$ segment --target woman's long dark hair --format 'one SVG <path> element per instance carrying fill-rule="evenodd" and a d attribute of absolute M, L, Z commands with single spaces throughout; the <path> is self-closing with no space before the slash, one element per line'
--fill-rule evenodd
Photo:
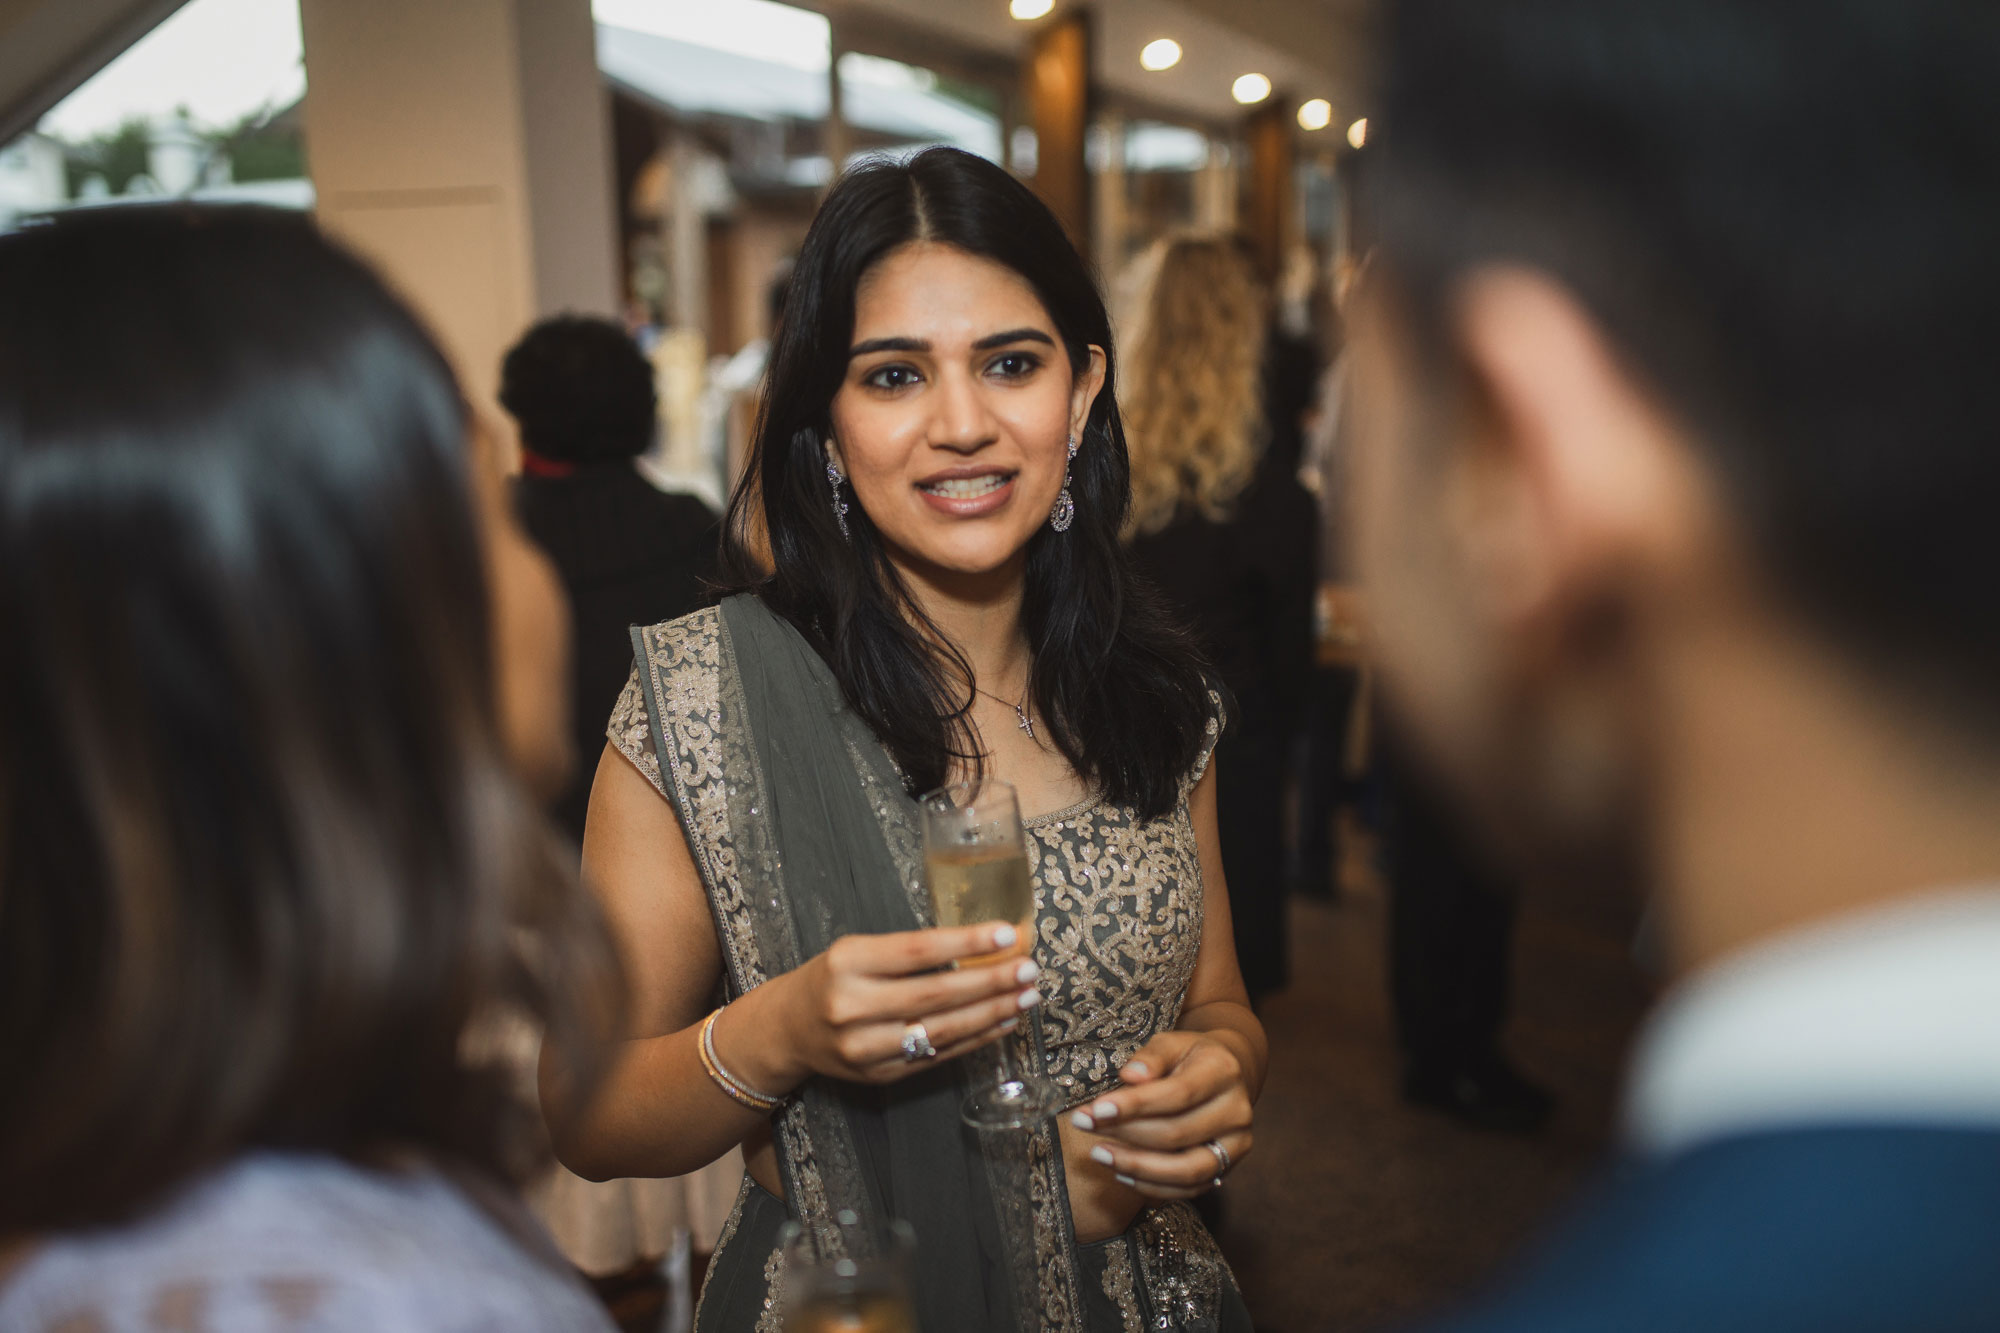
<path fill-rule="evenodd" d="M 617 972 L 599 924 L 568 878 L 502 750 L 464 403 L 444 358 L 375 277 L 294 214 L 166 206 L 83 212 L 0 239 L 0 1071 L 0 1235 L 100 1224 L 141 1209 L 193 1173 L 258 1144 L 370 1157 L 414 1151 L 509 1172 L 529 1165 L 534 1137 L 508 1061 L 482 1040 L 505 1012 L 574 1040 L 596 1023 Z"/>
<path fill-rule="evenodd" d="M 945 244 L 1004 265 L 1030 283 L 1057 328 L 1074 374 L 1086 372 L 1093 343 L 1105 350 L 1107 379 L 1091 410 L 1069 478 L 1076 520 L 1065 534 L 1043 526 L 1029 544 L 1022 621 L 1033 656 L 1031 690 L 1050 737 L 1079 775 L 1110 800 L 1154 817 L 1171 809 L 1201 744 L 1210 709 L 1206 676 L 1195 650 L 1128 565 L 1117 541 L 1129 501 L 1129 463 L 1112 385 L 1115 361 L 1110 320 L 1091 274 L 1048 208 L 1001 168 L 962 151 L 934 147 L 905 162 L 867 164 L 847 173 L 828 194 L 801 249 L 774 344 L 747 483 L 736 491 L 727 528 L 725 565 L 738 588 L 754 591 L 805 635 L 834 670 L 847 700 L 890 750 L 915 792 L 942 785 L 954 760 L 979 764 L 969 725 L 971 668 L 914 604 L 866 513 L 851 505 L 846 538 L 834 519 L 824 454 L 832 402 L 846 374 L 858 286 L 869 269 L 899 246 L 919 239 Z M 759 501 L 774 570 L 763 574 L 752 547 Z"/>

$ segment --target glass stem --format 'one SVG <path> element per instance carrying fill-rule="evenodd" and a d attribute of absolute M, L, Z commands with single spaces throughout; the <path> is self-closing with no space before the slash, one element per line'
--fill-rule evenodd
<path fill-rule="evenodd" d="M 1019 1081 L 1016 1074 L 1012 1050 L 1012 1046 L 1016 1033 L 1010 1032 L 1003 1035 L 996 1045 L 1000 1086 L 1005 1086 Z M 1027 1017 L 1024 1013 L 1023 1022 L 1027 1021 Z"/>

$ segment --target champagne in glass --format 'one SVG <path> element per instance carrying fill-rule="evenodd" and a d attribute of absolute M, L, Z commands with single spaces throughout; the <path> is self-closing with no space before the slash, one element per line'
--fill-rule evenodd
<path fill-rule="evenodd" d="M 910 1274 L 915 1244 L 913 1229 L 899 1221 L 871 1225 L 851 1210 L 840 1210 L 834 1221 L 840 1244 L 823 1248 L 812 1233 L 795 1221 L 786 1223 L 779 1236 L 784 1255 L 783 1310 L 785 1333 L 918 1333 L 911 1298 Z"/>
<path fill-rule="evenodd" d="M 1011 785 L 998 779 L 984 778 L 949 785 L 922 798 L 927 879 L 939 926 L 959 926 L 997 920 L 1013 923 L 1020 934 L 1016 948 L 960 959 L 960 967 L 984 966 L 1032 950 L 1035 904 L 1017 798 Z M 977 1129 L 1010 1129 L 1026 1127 L 1060 1111 L 1061 1091 L 1039 1075 L 1015 1073 L 1008 1037 L 996 1045 L 997 1077 L 986 1086 L 976 1086 L 962 1105 L 962 1118 Z"/>
<path fill-rule="evenodd" d="M 986 965 L 1025 951 L 1033 932 L 1034 895 L 1024 848 L 978 843 L 965 846 L 946 845 L 927 849 L 926 868 L 938 926 L 962 926 L 997 920 L 1014 923 L 1020 931 L 1022 944 L 1016 948 L 962 959 L 959 964 L 965 968 Z"/>

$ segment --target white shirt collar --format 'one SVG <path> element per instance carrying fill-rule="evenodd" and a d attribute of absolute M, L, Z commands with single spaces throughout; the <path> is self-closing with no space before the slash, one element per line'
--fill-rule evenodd
<path fill-rule="evenodd" d="M 1664 1153 L 1744 1132 L 1841 1124 L 1965 1126 L 2000 1130 L 2000 884 L 1936 893 L 1796 931 L 1723 960 L 1686 979 L 1669 994 L 1643 1035 L 1627 1092 L 1627 1141 L 1643 1152 Z"/>

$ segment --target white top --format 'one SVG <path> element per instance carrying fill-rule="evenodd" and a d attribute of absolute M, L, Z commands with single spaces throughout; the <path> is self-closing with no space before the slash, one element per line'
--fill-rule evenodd
<path fill-rule="evenodd" d="M 0 1288 L 0 1333 L 85 1329 L 95 1333 L 133 1333 L 172 1328 L 227 1333 L 613 1333 L 606 1310 L 551 1249 L 524 1230 L 519 1241 L 507 1231 L 532 1226 L 501 1201 L 494 1202 L 507 1226 L 434 1171 L 384 1172 L 363 1169 L 328 1156 L 263 1152 L 247 1155 L 184 1188 L 162 1206 L 131 1224 L 47 1239 Z"/>
<path fill-rule="evenodd" d="M 1802 929 L 1724 959 L 1689 978 L 1671 992 L 1642 1037 L 1628 1093 L 1626 1137 L 1641 1152 L 1668 1153 L 1746 1132 L 1856 1124 L 2000 1129 L 2000 884 L 1939 892 Z"/>

